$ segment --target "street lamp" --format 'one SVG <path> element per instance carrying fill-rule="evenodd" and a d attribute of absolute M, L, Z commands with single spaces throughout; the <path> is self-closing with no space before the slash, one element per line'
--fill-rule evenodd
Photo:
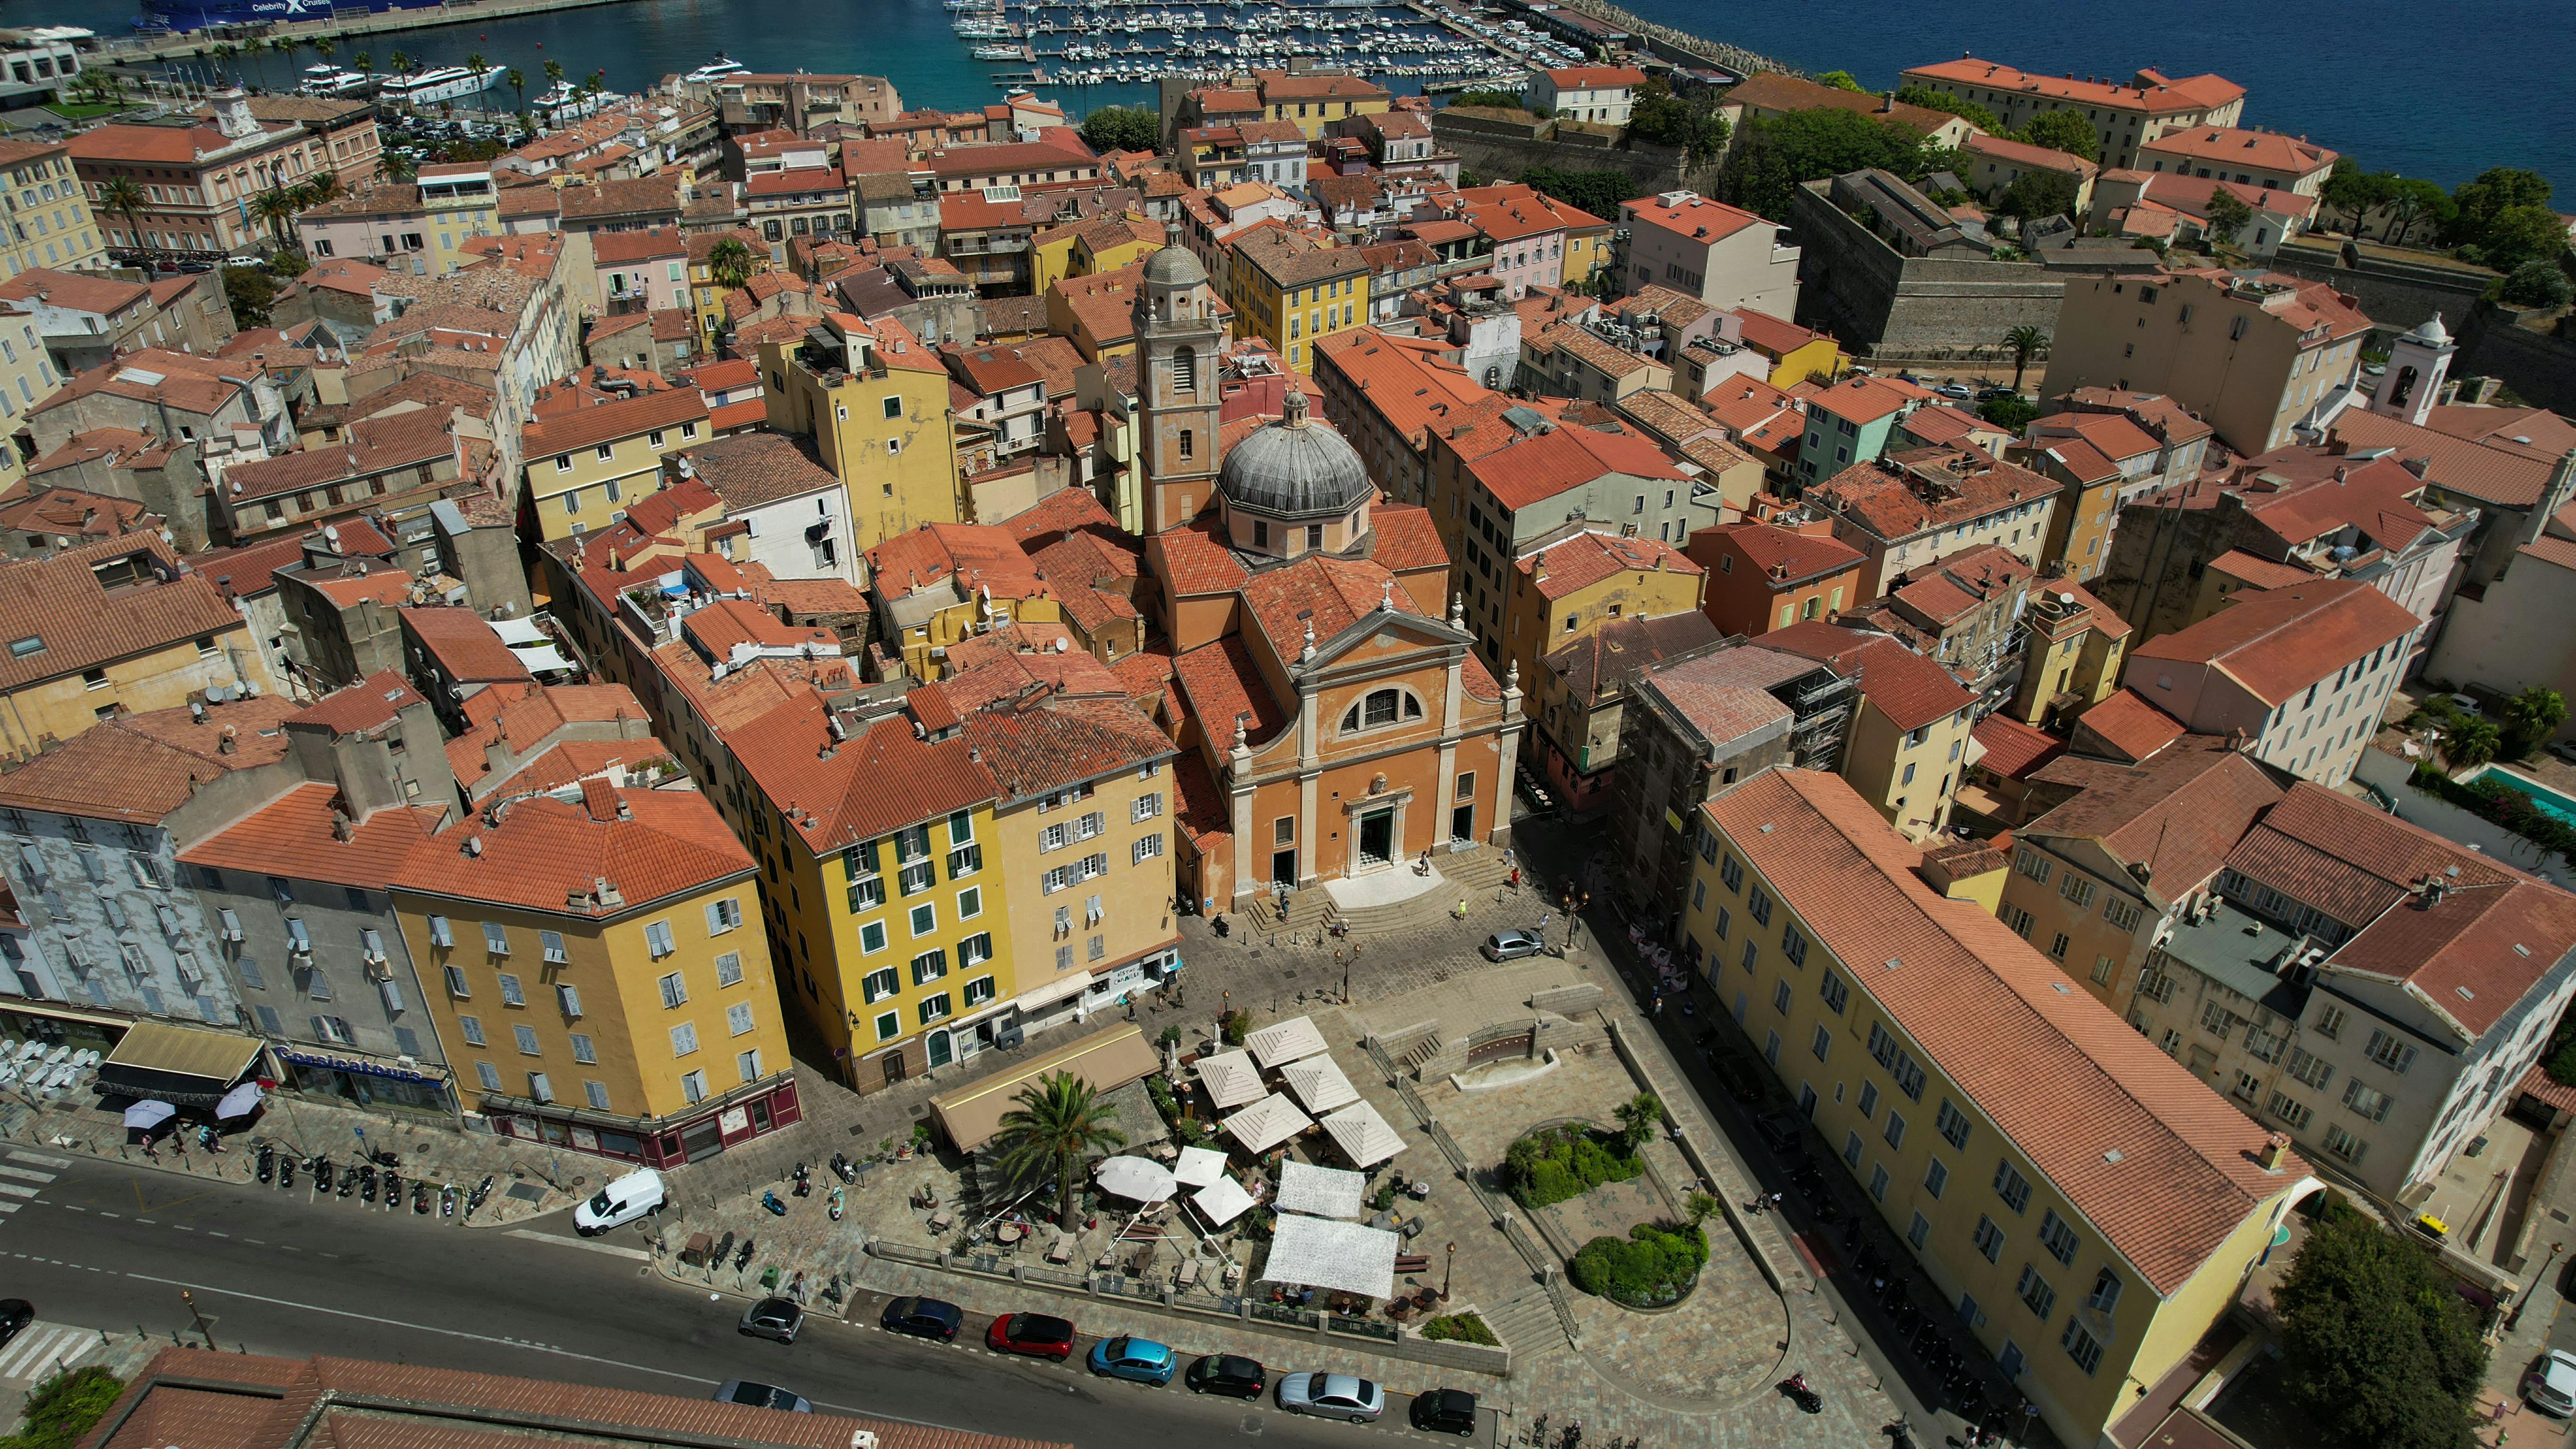
<path fill-rule="evenodd" d="M 183 1301 L 191 1313 L 196 1329 L 205 1339 L 208 1350 L 212 1351 L 216 1347 L 210 1326 L 196 1305 L 191 1291 L 183 1287 L 181 1294 Z"/>
<path fill-rule="evenodd" d="M 1454 1263 L 1457 1244 L 1453 1240 L 1446 1245 L 1447 1256 L 1444 1267 L 1444 1280 L 1442 1292 L 1442 1299 L 1444 1303 L 1449 1300 L 1451 1285 L 1454 1275 Z"/>

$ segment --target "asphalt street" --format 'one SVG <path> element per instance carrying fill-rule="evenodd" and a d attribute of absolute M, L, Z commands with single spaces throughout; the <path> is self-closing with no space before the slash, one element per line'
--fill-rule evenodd
<path fill-rule="evenodd" d="M 508 1230 L 475 1229 L 342 1199 L 315 1203 L 301 1174 L 295 1193 L 11 1151 L 6 1154 L 19 1208 L 0 1220 L 0 1295 L 28 1298 L 47 1322 L 198 1338 L 182 1289 L 191 1293 L 219 1348 L 295 1357 L 323 1353 L 700 1396 L 730 1377 L 774 1383 L 806 1395 L 820 1407 L 888 1419 L 1119 1449 L 1193 1446 L 1230 1438 L 1329 1449 L 1397 1438 L 1433 1442 L 1403 1426 L 1398 1401 L 1382 1426 L 1327 1424 L 1282 1414 L 1274 1407 L 1093 1378 L 1079 1367 L 988 1354 L 977 1322 L 944 1347 L 875 1330 L 877 1298 L 858 1294 L 847 1324 L 813 1316 L 793 1346 L 743 1337 L 735 1329 L 746 1302 L 666 1281 L 626 1241 L 581 1241 L 561 1213 Z M 1115 1323 L 1079 1322 L 1086 1333 L 1116 1331 Z"/>

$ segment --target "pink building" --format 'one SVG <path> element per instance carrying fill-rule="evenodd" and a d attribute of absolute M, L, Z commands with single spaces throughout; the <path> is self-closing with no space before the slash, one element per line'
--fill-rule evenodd
<path fill-rule="evenodd" d="M 676 226 L 662 226 L 629 231 L 600 233 L 592 238 L 596 275 L 596 289 L 605 315 L 688 308 L 687 245 Z"/>

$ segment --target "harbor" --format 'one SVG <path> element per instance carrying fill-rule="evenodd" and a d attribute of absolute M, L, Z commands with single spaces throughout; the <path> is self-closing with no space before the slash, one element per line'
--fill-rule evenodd
<path fill-rule="evenodd" d="M 99 54 L 111 63 L 125 65 L 207 57 L 219 43 L 308 46 L 319 40 L 345 41 L 373 35 L 452 26 L 478 25 L 559 11 L 631 3 L 635 0 L 456 0 L 442 5 L 371 12 L 359 8 L 313 20 L 265 21 L 185 31 L 147 31 L 125 36 L 103 33 Z"/>
<path fill-rule="evenodd" d="M 1578 64 L 1585 58 L 1575 48 L 1511 18 L 1485 23 L 1431 4 L 1337 3 L 1298 5 L 1241 0 L 1206 7 L 1100 0 L 1080 6 L 1057 0 L 946 0 L 954 32 L 975 60 L 1001 67 L 987 78 L 996 86 L 1099 87 L 1153 85 L 1168 77 L 1214 81 L 1244 69 L 1280 69 L 1297 62 L 1364 75 L 1396 89 L 1437 93 L 1483 84 L 1518 90 L 1530 70 Z"/>

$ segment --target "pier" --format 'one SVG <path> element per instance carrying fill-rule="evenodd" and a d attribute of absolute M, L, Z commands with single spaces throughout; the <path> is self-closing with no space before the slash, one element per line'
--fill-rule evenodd
<path fill-rule="evenodd" d="M 104 41 L 97 55 L 108 63 L 120 65 L 206 57 L 217 43 L 239 44 L 291 40 L 302 46 L 326 37 L 335 40 L 403 31 L 481 24 L 555 11 L 623 3 L 627 0 L 458 0 L 440 6 L 372 12 L 357 11 L 305 22 L 248 24 L 158 36 Z"/>

